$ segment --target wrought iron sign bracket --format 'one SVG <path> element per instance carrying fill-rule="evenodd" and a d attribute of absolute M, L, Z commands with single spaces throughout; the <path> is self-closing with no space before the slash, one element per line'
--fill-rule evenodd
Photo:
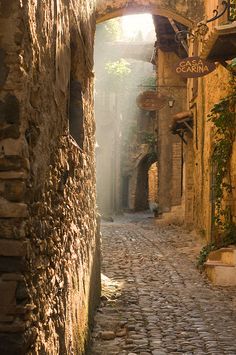
<path fill-rule="evenodd" d="M 206 19 L 198 23 L 197 27 L 193 32 L 190 30 L 178 31 L 175 36 L 176 42 L 182 43 L 184 41 L 185 39 L 185 42 L 188 35 L 189 39 L 194 41 L 197 36 L 199 36 L 204 37 L 207 33 L 209 30 L 207 24 L 212 22 L 220 18 L 227 12 L 227 18 L 229 22 L 231 22 L 236 21 L 236 0 L 223 0 L 222 2 L 222 6 L 224 7 L 220 13 L 218 9 L 213 10 L 214 17 L 210 18 L 211 19 Z"/>
<path fill-rule="evenodd" d="M 228 21 L 232 22 L 236 20 L 236 3 L 231 0 L 225 0 L 223 1 L 222 2 L 222 6 L 224 6 L 224 8 L 219 14 L 219 11 L 217 9 L 213 10 L 213 12 L 214 16 L 206 21 L 208 23 L 212 22 L 218 19 L 223 16 L 226 12 L 227 10 L 228 14 L 228 17 L 227 15 Z"/>

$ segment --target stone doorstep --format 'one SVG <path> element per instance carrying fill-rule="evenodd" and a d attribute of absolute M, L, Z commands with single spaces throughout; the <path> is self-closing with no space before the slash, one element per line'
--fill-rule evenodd
<path fill-rule="evenodd" d="M 236 266 L 236 247 L 229 247 L 227 248 L 222 248 L 218 250 L 214 251 L 213 251 L 209 254 L 207 262 L 220 262 L 224 264 L 227 264 L 232 266 Z"/>
<path fill-rule="evenodd" d="M 206 273 L 209 280 L 214 284 L 220 286 L 236 286 L 236 266 L 228 265 L 230 264 L 223 264 L 222 262 L 216 261 L 209 261 L 211 262 L 207 262 L 204 264 Z"/>

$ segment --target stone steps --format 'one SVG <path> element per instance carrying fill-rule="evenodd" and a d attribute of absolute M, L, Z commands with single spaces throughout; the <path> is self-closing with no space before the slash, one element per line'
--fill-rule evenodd
<path fill-rule="evenodd" d="M 230 247 L 226 248 L 222 248 L 218 250 L 214 251 L 213 251 L 209 254 L 208 259 L 210 261 L 219 261 L 225 264 L 230 264 L 228 265 L 236 266 L 236 247 Z"/>
<path fill-rule="evenodd" d="M 208 278 L 213 284 L 221 286 L 236 286 L 236 247 L 229 247 L 227 248 L 222 248 L 216 251 L 214 251 L 209 254 L 207 262 L 204 264 L 206 273 Z"/>

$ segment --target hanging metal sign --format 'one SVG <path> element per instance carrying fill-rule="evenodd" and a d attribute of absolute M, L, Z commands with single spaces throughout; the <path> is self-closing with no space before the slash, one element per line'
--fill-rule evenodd
<path fill-rule="evenodd" d="M 167 101 L 167 97 L 158 93 L 159 92 L 153 91 L 145 91 L 138 95 L 137 99 L 136 100 L 137 105 L 140 109 L 150 111 L 154 111 L 159 110 L 166 105 Z"/>
<path fill-rule="evenodd" d="M 216 69 L 216 66 L 214 62 L 210 62 L 203 59 L 199 57 L 195 56 L 196 57 L 188 57 L 183 59 L 176 65 L 175 70 L 176 68 L 176 73 L 180 75 L 185 78 L 192 78 L 201 77 L 207 75 Z"/>

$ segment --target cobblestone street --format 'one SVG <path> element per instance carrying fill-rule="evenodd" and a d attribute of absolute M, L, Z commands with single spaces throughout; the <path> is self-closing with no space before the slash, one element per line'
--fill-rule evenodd
<path fill-rule="evenodd" d="M 94 355 L 133 354 L 148 355 L 175 355 L 179 354 L 192 355 L 236 355 L 236 288 L 213 287 L 196 268 L 196 256 L 200 248 L 200 242 L 193 242 L 194 236 L 186 232 L 182 231 L 180 227 L 162 223 L 160 219 L 155 223 L 154 219 L 140 214 L 136 215 L 129 215 L 112 223 L 104 223 L 102 228 L 103 238 L 102 246 L 103 252 L 102 276 L 103 287 L 102 303 L 95 317 L 95 327 L 92 335 L 93 345 L 90 354 Z"/>

